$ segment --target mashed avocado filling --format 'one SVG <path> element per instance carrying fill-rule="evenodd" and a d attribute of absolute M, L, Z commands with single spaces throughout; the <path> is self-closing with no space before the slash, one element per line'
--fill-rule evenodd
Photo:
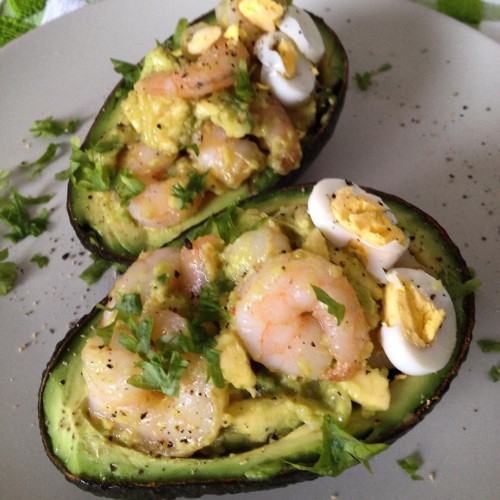
<path fill-rule="evenodd" d="M 110 480 L 144 482 L 202 480 L 227 478 L 266 479 L 281 472 L 297 469 L 327 475 L 336 475 L 346 468 L 360 462 L 365 464 L 372 455 L 383 450 L 387 445 L 376 443 L 408 424 L 419 407 L 426 407 L 458 353 L 458 347 L 447 367 L 439 373 L 422 377 L 400 376 L 381 361 L 377 351 L 377 336 L 372 336 L 373 352 L 363 367 L 351 379 L 340 382 L 307 379 L 274 372 L 251 360 L 228 315 L 234 284 L 262 259 L 293 249 L 301 249 L 329 259 L 341 268 L 354 288 L 370 325 L 374 327 L 381 322 L 382 291 L 353 252 L 333 248 L 313 227 L 306 210 L 307 192 L 298 189 L 283 192 L 280 197 L 264 196 L 256 203 L 251 201 L 243 208 L 234 208 L 206 222 L 173 245 L 181 246 L 201 236 L 212 235 L 223 241 L 223 245 L 204 245 L 212 263 L 212 281 L 200 300 L 206 300 L 202 320 L 206 325 L 208 311 L 216 311 L 210 323 L 219 329 L 209 328 L 214 342 L 210 344 L 212 369 L 209 373 L 212 381 L 224 392 L 226 400 L 220 430 L 213 441 L 186 458 L 163 457 L 128 446 L 113 429 L 113 423 L 90 416 L 86 385 L 83 379 L 81 351 L 89 337 L 103 333 L 98 325 L 101 312 L 96 311 L 83 321 L 60 349 L 47 373 L 42 402 L 45 426 L 53 459 L 73 476 L 97 481 Z M 410 209 L 395 203 L 391 207 L 412 239 L 410 250 L 413 259 L 435 274 L 443 275 L 445 284 L 458 284 L 461 279 L 454 253 L 448 253 L 439 234 Z M 196 307 L 167 295 L 168 271 L 159 268 L 154 271 L 153 291 L 144 306 L 149 311 L 168 306 L 196 321 Z M 463 298 L 458 291 L 454 296 L 460 333 L 464 329 Z M 262 239 L 257 253 L 252 253 L 252 234 L 257 231 Z"/>

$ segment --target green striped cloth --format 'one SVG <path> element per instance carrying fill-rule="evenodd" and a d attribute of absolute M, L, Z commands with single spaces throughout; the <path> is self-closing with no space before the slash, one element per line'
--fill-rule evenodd
<path fill-rule="evenodd" d="M 0 47 L 36 27 L 54 18 L 81 7 L 86 4 L 104 0 L 0 0 Z M 410 0 L 439 11 L 477 28 L 493 38 L 500 42 L 500 0 Z"/>

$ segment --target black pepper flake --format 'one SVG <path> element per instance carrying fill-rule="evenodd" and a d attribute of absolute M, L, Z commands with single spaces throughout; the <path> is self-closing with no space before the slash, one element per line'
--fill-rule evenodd
<path fill-rule="evenodd" d="M 116 464 L 110 463 L 109 465 L 111 472 L 115 472 L 117 469 L 117 468 Z"/>
<path fill-rule="evenodd" d="M 65 379 L 62 379 L 60 382 L 61 385 L 65 385 L 66 381 Z"/>
<path fill-rule="evenodd" d="M 142 420 L 147 416 L 148 412 L 145 412 L 140 415 L 140 419 Z"/>
<path fill-rule="evenodd" d="M 64 254 L 63 253 L 62 258 L 63 260 L 67 260 L 70 255 L 70 253 L 68 252 Z"/>
<path fill-rule="evenodd" d="M 185 238 L 184 241 L 184 245 L 188 250 L 192 250 L 193 249 L 193 245 L 191 241 L 187 238 Z"/>

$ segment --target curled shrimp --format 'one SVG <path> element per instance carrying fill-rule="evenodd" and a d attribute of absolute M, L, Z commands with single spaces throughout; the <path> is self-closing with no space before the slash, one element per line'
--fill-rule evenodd
<path fill-rule="evenodd" d="M 284 175 L 299 167 L 302 156 L 302 151 L 297 131 L 285 109 L 274 95 L 266 92 L 259 92 L 251 104 L 251 110 L 255 123 L 252 134 L 259 138 L 264 148 L 269 151 L 268 165 L 278 173 Z"/>
<path fill-rule="evenodd" d="M 235 303 L 233 310 L 234 326 L 252 358 L 270 369 L 291 375 L 323 380 L 348 380 L 360 369 L 369 351 L 369 341 L 368 328 L 363 311 L 353 288 L 337 266 L 322 258 L 304 251 L 296 251 L 272 257 L 242 279 L 234 291 Z M 312 285 L 320 288 L 336 301 L 345 306 L 345 315 L 339 325 L 336 317 L 328 312 L 326 305 L 317 299 Z"/>
<path fill-rule="evenodd" d="M 135 178 L 147 184 L 153 181 L 162 179 L 165 175 L 168 169 L 176 159 L 177 155 L 170 155 L 154 149 L 141 142 L 136 142 L 124 148 L 120 154 L 117 161 L 117 167 L 129 170 Z"/>
<path fill-rule="evenodd" d="M 206 122 L 203 127 L 201 141 L 199 145 L 199 152 L 194 165 L 196 169 L 202 172 L 209 172 L 209 176 L 219 184 L 234 189 L 238 188 L 251 174 L 265 165 L 266 156 L 252 140 L 241 138 L 229 138 L 223 129 L 210 122 Z"/>
<path fill-rule="evenodd" d="M 201 204 L 203 199 L 202 195 L 196 195 L 192 201 L 187 203 L 181 208 L 181 200 L 174 195 L 174 187 L 185 187 L 188 183 L 188 179 L 187 175 L 180 175 L 160 181 L 154 181 L 148 184 L 143 191 L 131 199 L 128 206 L 128 210 L 131 216 L 142 226 L 155 228 L 170 227 L 183 221 L 195 214 Z"/>
<path fill-rule="evenodd" d="M 136 85 L 136 90 L 151 94 L 158 95 L 175 96 L 188 99 L 201 97 L 230 87 L 234 85 L 240 60 L 249 60 L 249 52 L 241 42 L 233 42 L 221 37 L 193 62 L 172 71 L 153 73 L 138 81 Z"/>
<path fill-rule="evenodd" d="M 141 373 L 137 363 L 142 359 L 136 354 L 126 349 L 120 342 L 120 333 L 124 328 L 115 326 L 110 342 L 107 346 L 98 335 L 89 338 L 82 351 L 82 373 L 87 386 L 90 415 L 107 429 L 110 438 L 133 448 L 154 456 L 185 457 L 210 444 L 218 434 L 223 422 L 223 412 L 227 402 L 226 390 L 217 388 L 209 381 L 206 361 L 201 355 L 194 353 L 181 354 L 187 365 L 180 379 L 178 396 L 168 396 L 159 391 L 146 390 L 129 384 L 129 378 Z M 127 271 L 111 291 L 111 303 L 115 302 L 120 293 L 140 293 L 144 303 L 154 292 L 158 273 L 168 272 L 169 278 L 162 281 L 169 292 L 174 292 L 180 287 L 180 250 L 169 248 L 143 254 Z M 173 336 L 188 333 L 186 318 L 169 309 L 156 310 L 142 314 L 153 319 L 152 339 L 153 343 L 166 334 Z M 109 324 L 112 319 L 113 312 L 108 310 L 101 320 L 102 324 Z"/>

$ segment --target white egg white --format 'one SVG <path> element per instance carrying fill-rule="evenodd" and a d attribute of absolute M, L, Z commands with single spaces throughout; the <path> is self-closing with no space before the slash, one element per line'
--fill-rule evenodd
<path fill-rule="evenodd" d="M 316 64 L 321 58 L 325 50 L 323 39 L 315 23 L 308 13 L 296 6 L 290 5 L 287 9 L 285 14 L 281 21 L 277 24 L 280 31 L 288 35 L 295 43 L 301 52 L 311 61 Z"/>
<path fill-rule="evenodd" d="M 383 323 L 381 327 L 380 336 L 382 346 L 386 355 L 393 365 L 404 374 L 416 376 L 426 375 L 439 371 L 448 363 L 453 352 L 456 341 L 456 316 L 452 301 L 448 293 L 440 281 L 421 270 L 405 268 L 394 268 L 387 273 L 389 281 L 397 286 L 400 280 L 411 281 L 425 295 L 431 300 L 437 309 L 445 310 L 445 317 L 434 341 L 429 347 L 417 347 L 406 338 L 400 321 L 391 327 Z"/>
<path fill-rule="evenodd" d="M 344 247 L 351 241 L 355 240 L 362 244 L 365 249 L 367 258 L 367 270 L 383 284 L 386 280 L 386 270 L 392 267 L 397 260 L 401 257 L 408 247 L 410 238 L 406 238 L 403 246 L 396 239 L 382 246 L 377 246 L 365 240 L 342 226 L 335 220 L 330 207 L 331 200 L 339 190 L 349 185 L 353 187 L 353 193 L 357 196 L 363 194 L 382 206 L 387 217 L 393 224 L 397 223 L 396 218 L 387 205 L 378 197 L 368 193 L 357 185 L 348 183 L 342 179 L 324 179 L 315 184 L 308 201 L 308 212 L 314 224 L 330 242 L 339 247 Z"/>

